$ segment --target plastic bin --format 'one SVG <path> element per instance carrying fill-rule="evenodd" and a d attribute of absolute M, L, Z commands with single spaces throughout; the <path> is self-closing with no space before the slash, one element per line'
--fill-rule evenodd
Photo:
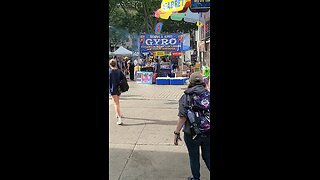
<path fill-rule="evenodd" d="M 170 78 L 166 77 L 159 77 L 157 78 L 156 79 L 156 84 L 159 85 L 170 85 Z"/>
<path fill-rule="evenodd" d="M 188 80 L 188 78 L 184 77 L 177 77 L 175 78 L 170 78 L 170 85 L 185 85 L 186 84 L 186 80 Z"/>

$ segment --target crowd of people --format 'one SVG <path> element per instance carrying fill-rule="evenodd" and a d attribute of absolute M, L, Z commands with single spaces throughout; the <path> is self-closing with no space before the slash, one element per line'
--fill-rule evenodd
<path fill-rule="evenodd" d="M 128 57 L 116 56 L 108 60 L 114 59 L 115 60 L 117 64 L 117 68 L 127 76 L 128 74 L 130 81 L 134 81 L 136 72 L 143 68 L 152 68 L 152 71 L 156 76 L 159 75 L 161 65 L 163 65 L 169 61 L 168 59 L 164 57 L 160 58 L 146 58 Z M 171 67 L 170 67 L 173 71 L 177 69 L 179 64 L 175 63 L 171 63 Z"/>
<path fill-rule="evenodd" d="M 134 64 L 134 60 L 132 58 L 124 57 L 113 57 L 115 58 L 111 58 L 116 61 L 117 68 L 125 75 L 129 75 L 130 79 L 130 80 L 134 80 L 134 69 L 135 65 Z"/>

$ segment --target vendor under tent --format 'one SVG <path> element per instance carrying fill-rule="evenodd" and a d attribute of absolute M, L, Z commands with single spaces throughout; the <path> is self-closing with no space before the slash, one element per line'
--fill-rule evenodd
<path fill-rule="evenodd" d="M 132 56 L 133 54 L 133 52 L 127 49 L 122 46 L 120 46 L 117 50 L 113 52 L 113 55 L 120 56 Z"/>

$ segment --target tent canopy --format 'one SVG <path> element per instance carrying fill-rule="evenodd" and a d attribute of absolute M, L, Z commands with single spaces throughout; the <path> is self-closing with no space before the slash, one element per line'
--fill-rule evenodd
<path fill-rule="evenodd" d="M 135 57 L 139 57 L 139 52 L 134 52 L 133 55 Z"/>
<path fill-rule="evenodd" d="M 127 49 L 122 46 L 120 46 L 117 50 L 112 53 L 115 55 L 123 55 L 130 56 L 134 53 L 133 52 Z"/>

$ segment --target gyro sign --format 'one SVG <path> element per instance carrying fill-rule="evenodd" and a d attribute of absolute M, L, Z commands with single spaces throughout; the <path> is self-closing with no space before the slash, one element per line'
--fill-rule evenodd
<path fill-rule="evenodd" d="M 161 34 L 157 35 L 149 34 L 143 34 L 141 35 L 140 36 L 140 50 L 141 52 L 160 51 L 165 51 L 174 52 L 181 51 L 182 44 L 183 40 L 182 38 L 182 34 Z"/>

